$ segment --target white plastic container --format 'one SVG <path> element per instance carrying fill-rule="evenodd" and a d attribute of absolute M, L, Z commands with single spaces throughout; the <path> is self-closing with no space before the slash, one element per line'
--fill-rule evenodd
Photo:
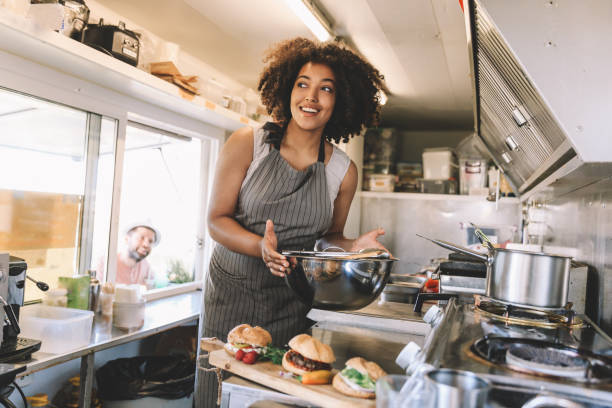
<path fill-rule="evenodd" d="M 143 300 L 137 303 L 123 303 L 115 301 L 113 304 L 113 326 L 121 329 L 128 330 L 136 329 L 141 327 L 144 325 L 145 313 L 145 301 Z"/>
<path fill-rule="evenodd" d="M 43 304 L 48 306 L 65 307 L 67 306 L 68 299 L 67 294 L 68 294 L 68 290 L 64 288 L 55 288 L 48 291 L 43 299 Z"/>
<path fill-rule="evenodd" d="M 89 345 L 94 313 L 90 311 L 68 308 L 41 305 L 37 304 L 24 307 L 20 309 L 20 322 L 21 334 L 23 337 L 41 340 L 42 343 L 40 351 L 48 353 L 60 354 Z"/>
<path fill-rule="evenodd" d="M 427 180 L 446 180 L 452 178 L 456 178 L 457 166 L 457 160 L 451 148 L 432 148 L 430 149 L 425 149 L 422 155 L 423 163 L 423 178 Z"/>
<path fill-rule="evenodd" d="M 142 285 L 136 284 L 117 284 L 115 288 L 115 302 L 124 303 L 139 303 L 142 299 L 143 288 Z"/>
<path fill-rule="evenodd" d="M 395 182 L 396 176 L 392 174 L 371 174 L 369 177 L 369 188 L 371 191 L 388 192 L 394 192 Z"/>

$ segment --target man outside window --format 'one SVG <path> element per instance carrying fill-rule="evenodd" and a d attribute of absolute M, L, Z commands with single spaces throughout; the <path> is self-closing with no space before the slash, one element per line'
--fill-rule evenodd
<path fill-rule="evenodd" d="M 149 222 L 140 222 L 131 224 L 127 227 L 122 247 L 117 255 L 117 263 L 115 283 L 120 284 L 136 284 L 145 285 L 150 290 L 153 285 L 154 275 L 149 262 L 145 259 L 151 252 L 152 248 L 159 244 L 161 237 L 160 232 Z M 100 270 L 104 270 L 102 263 Z"/>

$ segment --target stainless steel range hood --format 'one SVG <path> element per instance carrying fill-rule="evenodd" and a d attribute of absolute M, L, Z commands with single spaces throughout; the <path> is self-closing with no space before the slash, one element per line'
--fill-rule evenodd
<path fill-rule="evenodd" d="M 600 0 L 585 0 L 577 2 L 570 0 L 470 0 L 465 6 L 466 24 L 475 97 L 474 106 L 476 131 L 517 192 L 523 197 L 556 183 L 556 188 L 571 191 L 612 175 L 612 23 L 612 2 Z"/>

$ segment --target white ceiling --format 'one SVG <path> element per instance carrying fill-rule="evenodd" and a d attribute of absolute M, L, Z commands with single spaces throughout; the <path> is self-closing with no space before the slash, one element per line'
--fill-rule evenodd
<path fill-rule="evenodd" d="M 388 104 L 383 108 L 383 126 L 394 126 L 407 130 L 473 129 L 472 96 L 467 47 L 463 16 L 458 0 L 319 0 L 318 4 L 327 16 L 336 32 L 368 58 L 385 76 L 387 86 L 391 93 Z M 202 60 L 248 87 L 256 88 L 259 74 L 263 66 L 261 59 L 265 49 L 281 40 L 297 36 L 313 37 L 310 33 L 288 8 L 283 0 L 97 0 L 103 5 L 168 41 L 177 43 L 186 52 Z"/>

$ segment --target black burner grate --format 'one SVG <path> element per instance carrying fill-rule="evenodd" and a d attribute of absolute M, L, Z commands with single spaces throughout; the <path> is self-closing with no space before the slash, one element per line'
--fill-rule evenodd
<path fill-rule="evenodd" d="M 565 309 L 547 310 L 542 310 L 505 304 L 490 300 L 482 300 L 474 307 L 478 311 L 483 312 L 493 318 L 513 324 L 526 325 L 532 325 L 546 327 L 573 326 L 576 327 L 583 325 L 583 321 L 575 315 L 574 311 Z"/>
<path fill-rule="evenodd" d="M 506 365 L 518 371 L 522 371 L 530 373 L 557 376 L 567 378 L 586 378 L 589 365 L 589 361 L 573 351 L 556 348 L 536 346 L 530 344 L 518 343 L 509 346 L 506 352 Z"/>
<path fill-rule="evenodd" d="M 475 342 L 472 346 L 472 351 L 479 357 L 497 365 L 503 366 L 512 370 L 535 375 L 558 377 L 580 382 L 612 382 L 612 358 L 596 354 L 589 351 L 576 349 L 552 343 L 531 339 L 496 337 L 485 337 Z"/>

